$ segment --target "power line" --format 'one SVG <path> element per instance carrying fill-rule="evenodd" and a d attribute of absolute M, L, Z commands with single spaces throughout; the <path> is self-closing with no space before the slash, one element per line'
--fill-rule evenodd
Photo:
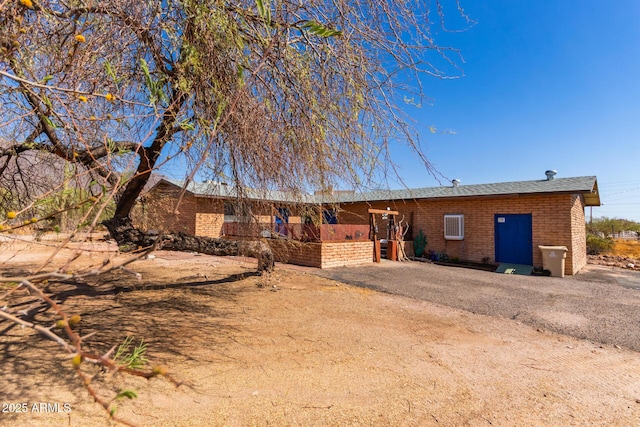
<path fill-rule="evenodd" d="M 610 194 L 607 194 L 607 193 L 600 190 L 600 193 L 606 196 L 613 196 L 621 194 L 624 194 L 635 191 L 639 191 L 640 189 L 640 187 L 636 188 L 625 190 Z"/>
<path fill-rule="evenodd" d="M 633 183 L 639 183 L 640 181 L 640 179 L 631 179 L 633 180 L 619 181 L 612 182 L 604 181 L 600 181 L 599 184 L 604 185 L 615 185 Z"/>

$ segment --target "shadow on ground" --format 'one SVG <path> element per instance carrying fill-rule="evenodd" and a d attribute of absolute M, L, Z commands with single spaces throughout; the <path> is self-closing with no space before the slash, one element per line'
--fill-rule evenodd
<path fill-rule="evenodd" d="M 233 340 L 236 331 L 234 317 L 244 315 L 235 303 L 238 295 L 261 281 L 258 274 L 252 271 L 241 271 L 236 273 L 189 276 L 177 281 L 168 274 L 166 280 L 139 281 L 125 275 L 115 273 L 97 277 L 92 283 L 50 282 L 47 287 L 50 296 L 62 306 L 68 316 L 80 315 L 82 319 L 77 331 L 82 335 L 97 332 L 83 340 L 83 348 L 91 353 L 104 354 L 130 336 L 136 345 L 143 341 L 148 347 L 149 367 L 178 360 L 185 362 L 196 360 L 205 336 L 208 346 L 223 345 Z M 2 400 L 8 402 L 38 401 L 46 398 L 49 389 L 70 391 L 78 397 L 68 403 L 86 402 L 86 394 L 78 376 L 74 374 L 69 354 L 59 345 L 28 328 L 23 328 L 5 320 L 0 322 L 0 364 L 3 374 Z M 33 297 L 25 293 L 12 302 L 11 308 L 28 309 L 25 320 L 50 327 L 59 317 Z M 100 369 L 91 368 L 87 371 L 97 376 L 94 383 L 98 388 L 109 389 L 102 381 L 104 376 Z M 50 378 L 47 384 L 30 382 L 30 378 Z"/>

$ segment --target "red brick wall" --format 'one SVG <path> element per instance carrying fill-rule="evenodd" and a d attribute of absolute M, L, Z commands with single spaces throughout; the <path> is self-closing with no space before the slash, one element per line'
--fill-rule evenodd
<path fill-rule="evenodd" d="M 494 231 L 494 214 L 531 214 L 533 231 L 532 251 L 534 266 L 542 266 L 542 259 L 538 245 L 564 245 L 569 249 L 565 263 L 565 274 L 574 274 L 586 264 L 586 247 L 584 201 L 580 195 L 529 195 L 485 198 L 459 198 L 343 204 L 338 215 L 339 224 L 368 224 L 368 208 L 384 209 L 388 207 L 399 212 L 399 218 L 412 225 L 411 232 L 405 238 L 410 242 L 422 228 L 428 240 L 427 250 L 446 253 L 451 257 L 475 261 L 487 260 L 495 262 Z M 180 231 L 212 237 L 220 237 L 224 218 L 222 200 L 197 197 L 186 193 L 177 216 L 172 215 L 173 208 L 181 189 L 169 185 L 161 184 L 148 194 L 144 203 L 136 208 L 135 215 L 144 228 L 171 231 Z M 329 266 L 350 265 L 372 261 L 372 242 L 349 242 L 295 245 L 285 251 L 281 248 L 283 262 L 287 258 L 291 263 L 324 268 Z M 444 218 L 445 214 L 464 214 L 465 239 L 461 241 L 444 240 Z M 386 222 L 377 214 L 379 225 L 379 237 L 386 238 Z"/>
<path fill-rule="evenodd" d="M 274 254 L 276 261 L 303 266 L 322 268 L 321 253 L 321 244 L 317 243 L 311 243 L 291 242 L 284 240 L 269 239 L 267 240 Z"/>
<path fill-rule="evenodd" d="M 574 274 L 587 264 L 586 239 L 585 216 L 585 210 L 584 197 L 575 194 L 572 198 L 571 215 L 572 223 L 571 227 L 572 239 L 572 249 L 567 255 L 566 264 L 571 264 L 573 273 Z M 568 269 L 565 265 L 565 274 L 570 274 Z"/>
<path fill-rule="evenodd" d="M 325 268 L 341 266 L 359 265 L 360 264 L 371 263 L 373 259 L 373 241 L 350 241 L 348 242 L 325 242 L 321 243 L 322 262 L 321 268 Z"/>
<path fill-rule="evenodd" d="M 371 263 L 373 258 L 373 243 L 369 241 L 332 242 L 324 243 L 304 243 L 270 239 L 268 242 L 273 250 L 277 261 L 292 264 L 320 268 L 327 268 L 331 267 L 355 265 Z"/>
<path fill-rule="evenodd" d="M 494 214 L 532 214 L 532 242 L 533 262 L 534 266 L 542 266 L 542 257 L 538 245 L 558 245 L 567 246 L 568 252 L 565 264 L 565 274 L 574 274 L 586 264 L 586 253 L 584 211 L 584 203 L 581 196 L 573 195 L 529 195 L 485 198 L 460 198 L 407 201 L 343 204 L 339 216 L 339 221 L 353 223 L 364 218 L 368 223 L 367 208 L 384 209 L 388 206 L 400 212 L 400 218 L 412 219 L 412 236 L 406 236 L 407 241 L 416 236 L 421 228 L 427 237 L 427 250 L 445 253 L 451 257 L 480 262 L 484 259 L 495 262 L 494 229 Z M 464 214 L 464 240 L 458 241 L 444 239 L 444 214 Z M 384 224 L 379 227 L 380 237 L 384 237 Z"/>
<path fill-rule="evenodd" d="M 222 234 L 222 228 L 224 221 L 224 202 L 220 199 L 198 197 L 196 200 L 195 225 L 195 234 L 199 236 L 203 236 L 215 238 L 219 238 Z"/>
<path fill-rule="evenodd" d="M 194 234 L 196 230 L 196 198 L 189 193 L 185 194 L 179 207 L 177 215 L 172 214 L 180 194 L 181 190 L 175 186 L 161 183 L 150 192 L 146 194 L 143 200 L 137 204 L 132 214 L 134 222 L 142 228 L 146 230 L 151 230 L 177 232 L 183 232 Z"/>
<path fill-rule="evenodd" d="M 196 197 L 192 194 L 186 192 L 179 208 L 178 215 L 173 215 L 172 212 L 180 194 L 181 189 L 169 184 L 161 183 L 145 196 L 144 202 L 139 204 L 136 208 L 134 215 L 137 224 L 141 224 L 142 228 L 148 230 L 171 231 L 176 232 L 180 231 L 201 236 L 216 238 L 223 236 L 224 210 L 224 203 L 222 199 L 207 197 Z M 250 229 L 256 229 L 256 222 L 263 224 L 273 224 L 275 211 L 271 205 L 256 203 L 253 207 L 254 218 L 252 222 L 245 226 Z M 301 222 L 300 216 L 289 216 L 289 222 L 293 227 Z M 258 227 L 256 237 L 262 228 Z"/>

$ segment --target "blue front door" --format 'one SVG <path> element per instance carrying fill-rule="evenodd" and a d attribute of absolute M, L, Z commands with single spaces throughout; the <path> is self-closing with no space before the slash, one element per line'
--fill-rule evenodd
<path fill-rule="evenodd" d="M 496 262 L 532 265 L 532 214 L 496 214 L 494 227 L 495 231 L 495 258 Z"/>

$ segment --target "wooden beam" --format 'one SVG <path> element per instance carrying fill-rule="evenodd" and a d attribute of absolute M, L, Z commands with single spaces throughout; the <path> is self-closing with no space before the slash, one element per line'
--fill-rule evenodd
<path fill-rule="evenodd" d="M 386 210 L 380 209 L 368 209 L 368 213 L 371 214 L 382 214 L 395 215 L 399 215 L 399 212 L 397 211 Z"/>

